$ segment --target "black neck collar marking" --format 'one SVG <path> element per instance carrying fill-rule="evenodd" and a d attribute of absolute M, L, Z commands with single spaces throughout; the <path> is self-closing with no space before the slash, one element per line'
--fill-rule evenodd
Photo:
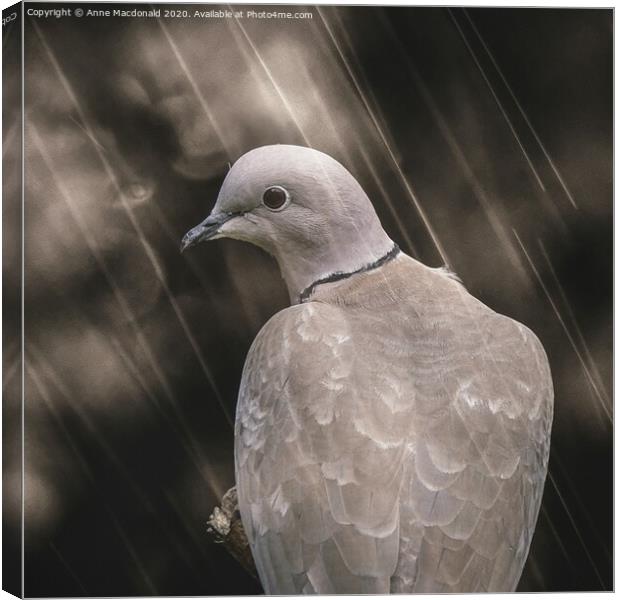
<path fill-rule="evenodd" d="M 335 272 L 320 279 L 313 282 L 300 293 L 299 297 L 300 303 L 305 302 L 311 295 L 317 286 L 325 283 L 329 283 L 345 279 L 357 274 L 375 269 L 385 264 L 393 259 L 399 254 L 400 250 L 397 244 L 395 243 L 389 252 L 373 262 L 363 266 L 355 271 L 349 272 Z"/>

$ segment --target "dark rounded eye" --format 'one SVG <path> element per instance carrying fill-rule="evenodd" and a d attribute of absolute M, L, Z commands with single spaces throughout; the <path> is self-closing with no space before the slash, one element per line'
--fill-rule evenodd
<path fill-rule="evenodd" d="M 277 186 L 271 186 L 263 194 L 263 202 L 266 207 L 272 210 L 278 210 L 284 207 L 289 197 L 288 192 L 284 188 Z"/>

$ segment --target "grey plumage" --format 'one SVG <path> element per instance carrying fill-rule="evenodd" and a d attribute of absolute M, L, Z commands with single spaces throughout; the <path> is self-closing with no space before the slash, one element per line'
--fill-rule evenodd
<path fill-rule="evenodd" d="M 276 314 L 260 331 L 248 354 L 241 381 L 235 430 L 236 475 L 241 514 L 265 592 L 273 594 L 513 591 L 517 585 L 535 528 L 547 469 L 553 391 L 547 359 L 539 340 L 525 326 L 498 314 L 474 298 L 449 272 L 424 266 L 401 252 L 381 266 L 317 285 L 306 300 Z M 234 199 L 238 212 L 251 211 L 259 219 L 270 219 L 271 250 L 282 267 L 294 303 L 307 283 L 296 260 L 309 272 L 309 284 L 328 274 L 313 257 L 312 243 L 346 245 L 330 254 L 330 271 L 352 272 L 387 253 L 392 244 L 381 228 L 347 229 L 343 235 L 340 225 L 349 215 L 352 195 L 370 224 L 374 210 L 360 188 L 350 188 L 349 174 L 332 159 L 308 149 L 280 146 L 256 150 L 247 165 L 266 163 L 257 177 L 263 184 L 247 187 L 248 174 L 230 171 L 213 213 L 218 214 Z M 323 223 L 328 232 L 312 233 L 298 243 L 288 233 L 285 210 L 274 217 L 260 205 L 260 190 L 274 183 L 294 190 L 291 200 L 320 212 L 327 202 L 338 218 Z M 231 219 L 217 231 L 244 239 L 252 237 Z M 301 188 L 285 178 L 288 171 L 299 172 L 304 160 L 308 181 Z"/>

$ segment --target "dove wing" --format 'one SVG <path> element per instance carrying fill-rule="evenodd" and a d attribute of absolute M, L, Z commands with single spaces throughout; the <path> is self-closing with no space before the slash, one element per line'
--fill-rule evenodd
<path fill-rule="evenodd" d="M 546 356 L 538 340 L 528 329 L 512 320 L 490 312 L 469 323 L 461 319 L 460 339 L 454 354 L 445 346 L 440 354 L 429 339 L 425 356 L 442 356 L 435 364 L 436 371 L 442 374 L 426 399 L 420 386 L 416 404 L 420 426 L 416 428 L 412 466 L 403 485 L 401 508 L 401 543 L 399 564 L 392 581 L 392 592 L 513 592 L 518 583 L 534 531 L 546 477 L 551 423 L 553 390 Z M 419 347 L 413 373 L 418 383 L 424 376 L 418 366 L 425 363 L 423 347 Z"/>
<path fill-rule="evenodd" d="M 402 480 L 404 441 L 389 445 L 378 443 L 358 428 L 355 407 L 363 392 L 352 373 L 357 358 L 349 324 L 338 309 L 324 304 L 306 303 L 282 311 L 269 321 L 256 338 L 247 358 L 240 390 L 236 424 L 236 472 L 241 514 L 265 592 L 269 594 L 326 593 L 388 593 L 391 576 L 396 569 L 399 543 L 398 489 Z"/>

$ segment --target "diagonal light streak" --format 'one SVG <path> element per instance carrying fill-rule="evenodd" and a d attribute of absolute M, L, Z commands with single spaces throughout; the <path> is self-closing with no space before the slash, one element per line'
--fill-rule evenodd
<path fill-rule="evenodd" d="M 135 495 L 142 503 L 152 517 L 158 518 L 158 514 L 151 502 L 135 481 L 115 451 L 109 444 L 83 409 L 77 403 L 73 402 L 72 397 L 55 370 L 49 362 L 30 340 L 28 346 L 29 352 L 38 364 L 39 368 L 52 383 L 55 389 L 59 391 L 74 412 L 90 433 L 91 437 L 102 450 L 108 459 L 117 469 L 121 475 L 125 479 Z M 218 485 L 215 477 L 211 473 L 209 478 L 204 478 L 199 467 L 196 467 L 203 479 L 207 481 L 215 498 L 220 499 L 223 494 L 222 486 Z M 172 533 L 166 524 L 162 522 L 162 527 L 170 539 L 174 542 Z M 44 385 L 42 379 L 38 379 L 40 388 Z M 49 403 L 51 399 L 45 387 Z M 35 373 L 39 378 L 38 369 Z M 33 364 L 32 357 L 29 364 Z"/>
<path fill-rule="evenodd" d="M 391 146 L 396 146 L 387 121 L 375 93 L 374 88 L 369 81 L 364 71 L 364 67 L 358 58 L 354 43 L 349 33 L 350 26 L 344 20 L 340 11 L 336 10 L 332 10 L 333 24 L 337 24 L 337 27 L 332 25 L 331 30 L 334 34 L 335 38 L 343 40 L 343 45 L 348 51 L 347 58 L 351 67 L 351 71 L 356 73 L 357 81 L 359 85 L 359 90 L 363 90 L 364 96 L 368 102 L 368 106 L 373 107 L 373 113 L 380 125 L 381 129 Z M 333 41 L 325 25 L 326 18 L 322 20 L 323 28 L 322 32 L 313 20 L 312 24 L 317 34 L 322 36 L 321 37 L 333 47 Z M 343 60 L 341 55 L 336 51 L 337 60 L 341 70 Z M 366 107 L 362 102 L 365 114 L 370 120 L 370 116 Z M 336 35 L 336 29 L 339 31 Z"/>
<path fill-rule="evenodd" d="M 243 292 L 237 284 L 237 280 L 233 277 L 231 280 L 236 292 L 243 315 L 250 326 L 253 330 L 258 331 L 262 323 L 259 322 L 257 315 L 251 300 Z M 152 202 L 149 207 L 168 238 L 178 248 L 178 235 L 176 234 L 167 217 L 156 202 Z M 184 256 L 191 273 L 195 276 L 203 291 L 209 297 L 213 297 L 213 288 L 208 285 L 208 281 L 205 276 L 202 269 L 198 267 L 196 260 L 190 253 L 185 253 Z"/>
<path fill-rule="evenodd" d="M 572 561 L 560 536 L 550 516 L 543 503 L 541 506 L 541 511 L 547 522 L 550 530 L 555 540 L 569 567 L 574 571 L 574 566 Z"/>
<path fill-rule="evenodd" d="M 591 354 L 580 327 L 579 326 L 574 313 L 562 286 L 559 280 L 541 239 L 537 239 L 543 256 L 562 299 L 570 320 L 577 335 L 590 365 L 590 367 L 601 389 L 601 393 L 607 402 L 609 402 L 609 396 L 604 383 L 597 366 Z"/>
<path fill-rule="evenodd" d="M 388 208 L 393 219 L 407 245 L 409 250 L 415 258 L 419 258 L 419 254 L 407 230 L 404 226 L 401 218 L 384 188 L 383 184 L 370 157 L 363 144 L 359 145 L 358 150 L 362 157 L 363 161 L 380 191 L 385 203 Z"/>
<path fill-rule="evenodd" d="M 153 596 L 159 596 L 158 591 L 151 578 L 147 572 L 133 544 L 127 535 L 124 529 L 121 525 L 113 511 L 107 506 L 105 506 L 108 515 L 112 521 L 114 528 L 126 549 L 136 566 L 147 587 Z"/>
<path fill-rule="evenodd" d="M 36 371 L 28 361 L 25 366 L 30 380 L 34 385 L 43 401 L 52 415 L 56 423 L 62 432 L 72 452 L 79 463 L 90 484 L 98 492 L 97 480 L 90 467 L 75 444 L 73 437 L 65 425 L 45 385 Z M 153 595 L 157 595 L 157 591 L 151 579 L 146 572 L 133 546 L 125 534 L 120 530 L 120 526 L 116 517 L 105 499 L 99 497 L 99 501 L 112 521 L 124 544 L 135 563 L 143 578 L 145 583 Z M 149 508 L 151 504 L 147 503 L 145 507 Z"/>
<path fill-rule="evenodd" d="M 163 373 L 157 374 L 157 367 L 149 360 L 149 365 L 158 378 L 158 383 L 162 383 L 159 377 L 163 378 L 164 394 L 178 421 L 181 431 L 164 411 L 140 373 L 132 358 L 127 354 L 118 340 L 112 335 L 108 335 L 107 338 L 126 367 L 129 374 L 136 379 L 152 403 L 178 436 L 182 445 L 199 474 L 208 484 L 217 498 L 221 497 L 223 491 L 209 463 L 192 434 L 183 413 L 178 407 L 169 385 Z M 71 393 L 46 359 L 33 343 L 29 341 L 28 346 L 29 350 L 58 390 L 71 402 Z M 141 334 L 134 319 L 131 323 L 135 331 L 138 344 L 147 357 L 152 356 L 152 352 L 148 344 Z M 119 290 L 120 296 L 116 299 L 131 313 Z M 97 262 L 100 257 L 98 251 L 92 254 Z M 203 473 L 203 467 L 209 472 L 207 478 Z M 83 319 L 88 320 L 88 317 L 81 313 Z M 86 235 L 84 239 L 89 240 L 90 236 Z M 113 279 L 109 285 L 114 286 Z M 49 282 L 48 287 L 54 284 Z"/>
<path fill-rule="evenodd" d="M 200 476 L 211 488 L 216 498 L 221 498 L 225 490 L 220 484 L 213 468 L 199 445 L 191 434 L 189 427 L 181 411 L 175 411 L 177 417 L 181 423 L 181 432 L 162 408 L 145 380 L 140 373 L 138 368 L 132 358 L 124 349 L 121 343 L 112 335 L 110 339 L 112 345 L 129 373 L 138 383 L 158 412 L 169 424 L 179 438 L 180 442 Z M 203 468 L 208 474 L 205 478 Z"/>
<path fill-rule="evenodd" d="M 34 385 L 43 401 L 52 415 L 56 423 L 63 433 L 70 448 L 93 488 L 98 491 L 96 479 L 91 469 L 74 442 L 73 437 L 67 429 L 44 384 L 33 367 L 29 363 L 25 363 L 26 371 L 30 380 Z M 157 591 L 153 585 L 151 580 L 144 570 L 132 546 L 130 544 L 130 553 L 143 577 L 147 586 L 153 595 L 157 595 Z M 99 501 L 116 526 L 118 522 L 112 510 L 104 499 L 99 498 Z M 125 536 L 123 541 L 128 542 Z"/>
<path fill-rule="evenodd" d="M 75 444 L 73 437 L 69 432 L 52 400 L 46 387 L 33 367 L 28 363 L 26 363 L 26 369 L 29 378 L 32 382 L 43 401 L 52 415 L 56 423 L 63 433 L 68 444 L 93 488 L 98 491 L 96 478 L 88 464 Z M 135 551 L 129 553 L 136 561 L 136 565 L 145 577 L 145 582 L 153 594 L 157 596 L 157 592 L 143 569 Z M 114 523 L 119 524 L 107 502 L 103 498 L 98 498 L 102 505 Z"/>
<path fill-rule="evenodd" d="M 204 111 L 215 133 L 226 153 L 228 158 L 232 158 L 234 155 L 226 143 L 224 134 L 219 127 L 215 118 L 205 98 L 191 72 L 176 43 L 173 39 L 162 19 L 157 19 L 157 22 L 161 29 L 172 51 L 198 100 L 201 107 Z"/>
<path fill-rule="evenodd" d="M 200 532 L 192 521 L 187 518 L 187 511 L 182 509 L 169 490 L 164 490 L 164 496 L 172 511 L 181 524 L 187 535 L 191 539 L 194 544 L 194 548 L 200 553 L 205 560 L 204 565 L 211 571 L 213 571 L 213 557 L 207 552 L 208 546 L 204 544 L 204 539 Z M 212 577 L 216 573 L 211 573 Z"/>
<path fill-rule="evenodd" d="M 581 512 L 584 516 L 590 526 L 590 530 L 596 538 L 607 559 L 611 562 L 612 558 L 606 543 L 603 540 L 593 519 L 583 501 L 580 494 L 575 488 L 571 478 L 568 474 L 566 469 L 563 463 L 557 455 L 552 456 L 554 465 L 554 472 L 557 469 L 562 476 L 563 482 L 570 492 L 577 504 Z"/>
<path fill-rule="evenodd" d="M 68 209 L 99 269 L 103 274 L 123 315 L 134 331 L 140 349 L 144 352 L 148 362 L 170 400 L 174 403 L 174 396 L 166 377 L 160 368 L 150 347 L 138 325 L 138 321 L 131 309 L 122 291 L 115 281 L 101 253 L 95 244 L 94 239 L 68 191 L 58 177 L 52 162 L 32 121 L 29 125 L 29 133 L 37 148 L 56 186 L 65 205 Z"/>
<path fill-rule="evenodd" d="M 151 514 L 156 514 L 151 502 L 139 488 L 116 453 L 100 433 L 90 418 L 78 403 L 74 402 L 51 365 L 36 348 L 29 339 L 27 343 L 29 357 L 27 357 L 28 366 L 31 376 L 35 377 L 38 381 L 37 387 L 40 391 L 44 388 L 49 402 L 51 402 L 51 395 L 44 383 L 41 374 L 42 370 L 58 392 L 60 392 L 73 411 L 77 415 L 88 431 L 91 437 L 103 451 L 107 458 L 120 472 L 136 495 Z"/>
<path fill-rule="evenodd" d="M 4 390 L 15 374 L 16 375 L 18 373 L 21 365 L 21 357 L 19 354 L 8 367 L 4 371 L 2 375 L 2 389 Z"/>
<path fill-rule="evenodd" d="M 528 555 L 526 564 L 530 565 L 534 578 L 537 582 L 541 590 L 547 589 L 543 575 L 541 570 L 539 566 L 539 562 L 535 555 L 535 552 L 533 548 L 531 548 Z M 488 589 L 484 588 L 484 592 L 488 592 Z"/>
<path fill-rule="evenodd" d="M 605 403 L 598 389 L 598 387 L 593 379 L 578 347 L 547 287 L 534 264 L 515 229 L 512 230 L 535 275 L 564 331 L 580 362 L 587 379 L 591 386 L 600 405 L 610 424 L 613 426 L 613 420 Z"/>
<path fill-rule="evenodd" d="M 144 495 L 113 450 L 98 432 L 89 418 L 78 406 L 72 402 L 70 393 L 52 366 L 32 342 L 28 342 L 28 349 L 38 363 L 38 365 L 57 390 L 63 395 L 74 411 L 92 434 L 93 438 L 104 451 L 111 462 L 118 468 L 137 496 L 147 508 L 149 513 L 154 517 L 159 517 L 148 499 Z M 213 472 L 210 472 L 209 477 L 205 479 L 199 465 L 193 458 L 185 443 L 181 442 L 190 455 L 200 475 L 210 486 L 215 498 L 221 498 L 224 490 L 217 482 Z M 186 551 L 178 539 L 177 533 L 173 532 L 167 523 L 161 523 L 162 528 L 179 554 L 183 556 L 189 564 Z M 132 362 L 131 358 L 126 354 L 116 339 L 112 338 L 113 345 L 120 354 L 122 359 Z M 141 379 L 143 388 L 150 397 L 152 396 L 147 384 Z M 152 398 L 153 402 L 168 421 L 169 420 L 158 405 L 155 398 Z M 140 377 L 134 364 L 135 377 Z M 204 456 L 199 452 L 201 460 L 206 463 Z"/>
<path fill-rule="evenodd" d="M 234 159 L 236 155 L 226 142 L 224 134 L 218 125 L 215 117 L 189 68 L 186 61 L 168 29 L 161 20 L 157 21 L 168 42 L 200 105 L 205 113 L 226 153 L 230 165 L 230 160 Z M 254 330 L 260 327 L 245 294 L 240 290 L 234 277 L 232 283 L 237 293 L 245 317 Z M 211 290 L 207 286 L 201 271 L 196 268 L 194 260 L 188 256 L 187 262 L 191 270 L 198 280 L 202 288 L 210 294 Z M 167 220 L 157 206 L 159 220 L 165 230 L 175 242 L 175 246 L 178 245 L 178 241 L 168 224 Z"/>
<path fill-rule="evenodd" d="M 394 205 L 380 177 L 363 140 L 360 138 L 356 146 L 356 150 L 360 154 L 365 165 L 380 193 L 399 231 L 407 246 L 407 250 L 416 258 L 420 258 L 417 250 Z M 353 164 L 351 154 L 345 146 L 340 135 L 338 135 L 338 126 L 332 116 L 327 104 L 323 98 L 318 92 L 317 86 L 311 84 L 311 78 L 306 68 L 305 73 L 309 89 L 312 89 L 313 97 L 316 103 L 321 105 L 322 109 L 322 113 L 326 115 L 333 131 L 337 133 L 336 137 L 338 144 L 344 155 L 346 155 L 350 163 Z M 315 35 L 323 37 L 324 33 L 313 23 Z M 329 58 L 334 61 L 333 54 Z M 371 91 L 370 96 L 374 99 Z"/>
<path fill-rule="evenodd" d="M 418 254 L 412 241 L 397 212 L 391 199 L 387 193 L 381 180 L 363 143 L 359 143 L 356 148 L 362 158 L 390 213 L 394 221 L 407 245 L 407 249 L 417 258 Z M 326 118 L 331 130 L 336 133 L 335 138 L 341 152 L 346 158 L 350 164 L 353 164 L 351 152 L 346 148 L 338 131 L 339 127 L 333 118 L 328 106 L 322 96 L 318 93 L 317 86 L 312 84 L 312 81 L 306 69 L 304 69 L 303 74 L 306 81 L 306 86 L 311 92 L 313 101 L 321 107 L 321 112 Z"/>
<path fill-rule="evenodd" d="M 74 222 L 77 226 L 85 242 L 99 269 L 103 274 L 123 315 L 134 331 L 140 349 L 144 352 L 151 367 L 169 398 L 173 401 L 173 394 L 166 377 L 160 368 L 150 347 L 138 325 L 138 321 L 131 309 L 122 291 L 115 281 L 101 253 L 95 244 L 94 239 L 68 191 L 56 174 L 55 168 L 34 124 L 30 122 L 28 127 L 30 136 L 41 156 L 55 185 L 60 192 L 60 196 L 68 210 Z"/>
<path fill-rule="evenodd" d="M 36 371 L 29 362 L 25 362 L 25 372 L 28 376 L 28 380 L 33 383 L 39 396 L 52 416 L 53 420 L 61 431 L 66 441 L 89 482 L 94 486 L 96 479 L 90 466 L 82 454 L 78 449 L 72 435 L 66 426 L 57 408 L 53 402 L 47 388 L 42 381 Z"/>
<path fill-rule="evenodd" d="M 63 556 L 52 541 L 50 541 L 49 546 L 53 553 L 55 554 L 59 561 L 77 584 L 87 598 L 90 595 L 73 569 L 68 562 Z"/>
<path fill-rule="evenodd" d="M 496 70 L 513 100 L 523 118 L 546 158 L 549 164 L 561 185 L 570 202 L 575 209 L 579 209 L 565 181 L 533 126 L 508 82 L 489 48 L 485 42 L 473 20 L 466 9 L 462 9 L 465 15 Z"/>
<path fill-rule="evenodd" d="M 279 98 L 305 143 L 308 147 L 312 148 L 313 146 L 307 136 L 300 124 L 291 105 L 288 100 L 281 87 L 275 79 L 268 66 L 265 62 L 256 46 L 243 25 L 237 17 L 233 17 L 245 40 L 251 49 L 254 56 L 262 68 Z"/>
<path fill-rule="evenodd" d="M 428 109 L 431 113 L 443 137 L 464 174 L 474 191 L 475 195 L 496 235 L 507 250 L 508 258 L 512 264 L 526 281 L 530 281 L 520 258 L 508 234 L 504 225 L 494 209 L 457 140 L 450 128 L 443 114 L 438 107 L 428 87 L 414 64 L 404 50 L 400 41 L 396 36 L 390 24 L 383 19 L 384 25 L 400 49 L 416 87 Z"/>
<path fill-rule="evenodd" d="M 144 353 L 150 366 L 157 378 L 164 391 L 169 403 L 178 419 L 186 438 L 190 441 L 193 452 L 186 448 L 196 467 L 202 476 L 202 470 L 200 465 L 196 463 L 193 457 L 197 455 L 204 465 L 209 465 L 190 432 L 190 429 L 182 412 L 178 407 L 166 376 L 159 366 L 152 350 L 139 327 L 137 319 L 134 315 L 123 293 L 115 281 L 94 241 L 94 237 L 90 232 L 68 191 L 57 177 L 53 164 L 49 162 L 50 158 L 38 135 L 36 127 L 31 123 L 29 127 L 29 132 L 38 149 L 63 200 L 69 211 L 94 259 L 105 278 L 126 320 L 130 323 L 139 346 Z M 214 477 L 208 476 L 207 481 L 215 493 L 221 491 Z"/>
<path fill-rule="evenodd" d="M 414 191 L 413 188 L 401 168 L 399 163 L 374 112 L 363 91 L 353 70 L 332 30 L 324 16 L 320 7 L 317 6 L 317 11 L 334 46 L 349 76 L 352 81 L 365 108 L 392 162 L 409 197 L 417 211 L 439 254 L 446 265 L 450 267 L 450 261 L 442 245 Z"/>
<path fill-rule="evenodd" d="M 587 557 L 589 562 L 597 577 L 601 585 L 601 589 L 605 591 L 605 584 L 602 578 L 594 560 L 590 553 L 584 540 L 569 509 L 559 488 L 550 470 L 548 473 L 548 477 L 565 511 L 571 525 Z"/>
<path fill-rule="evenodd" d="M 201 368 L 226 419 L 232 428 L 233 422 L 200 348 L 185 318 L 164 277 L 152 248 L 148 242 L 139 221 L 136 217 L 122 190 L 117 178 L 107 159 L 98 144 L 93 144 L 107 175 L 116 188 L 118 196 L 130 222 L 137 234 L 143 249 L 153 269 L 183 331 Z M 65 91 L 73 103 L 84 127 L 88 131 L 91 141 L 96 138 L 83 110 L 61 68 L 38 26 L 33 22 L 34 27 L 48 57 L 54 68 Z"/>
<path fill-rule="evenodd" d="M 504 107 L 471 46 L 458 22 L 454 16 L 450 8 L 447 8 L 448 12 L 481 75 L 484 80 L 509 128 L 534 176 L 542 191 L 547 191 L 523 144 L 515 128 Z"/>
<path fill-rule="evenodd" d="M 9 151 L 13 151 L 17 148 L 13 143 L 14 139 L 19 132 L 21 132 L 21 121 L 17 118 L 8 128 L 4 128 L 3 134 L 4 140 L 3 138 L 2 158 L 4 159 L 6 155 Z M 21 147 L 19 149 L 21 152 Z"/>

